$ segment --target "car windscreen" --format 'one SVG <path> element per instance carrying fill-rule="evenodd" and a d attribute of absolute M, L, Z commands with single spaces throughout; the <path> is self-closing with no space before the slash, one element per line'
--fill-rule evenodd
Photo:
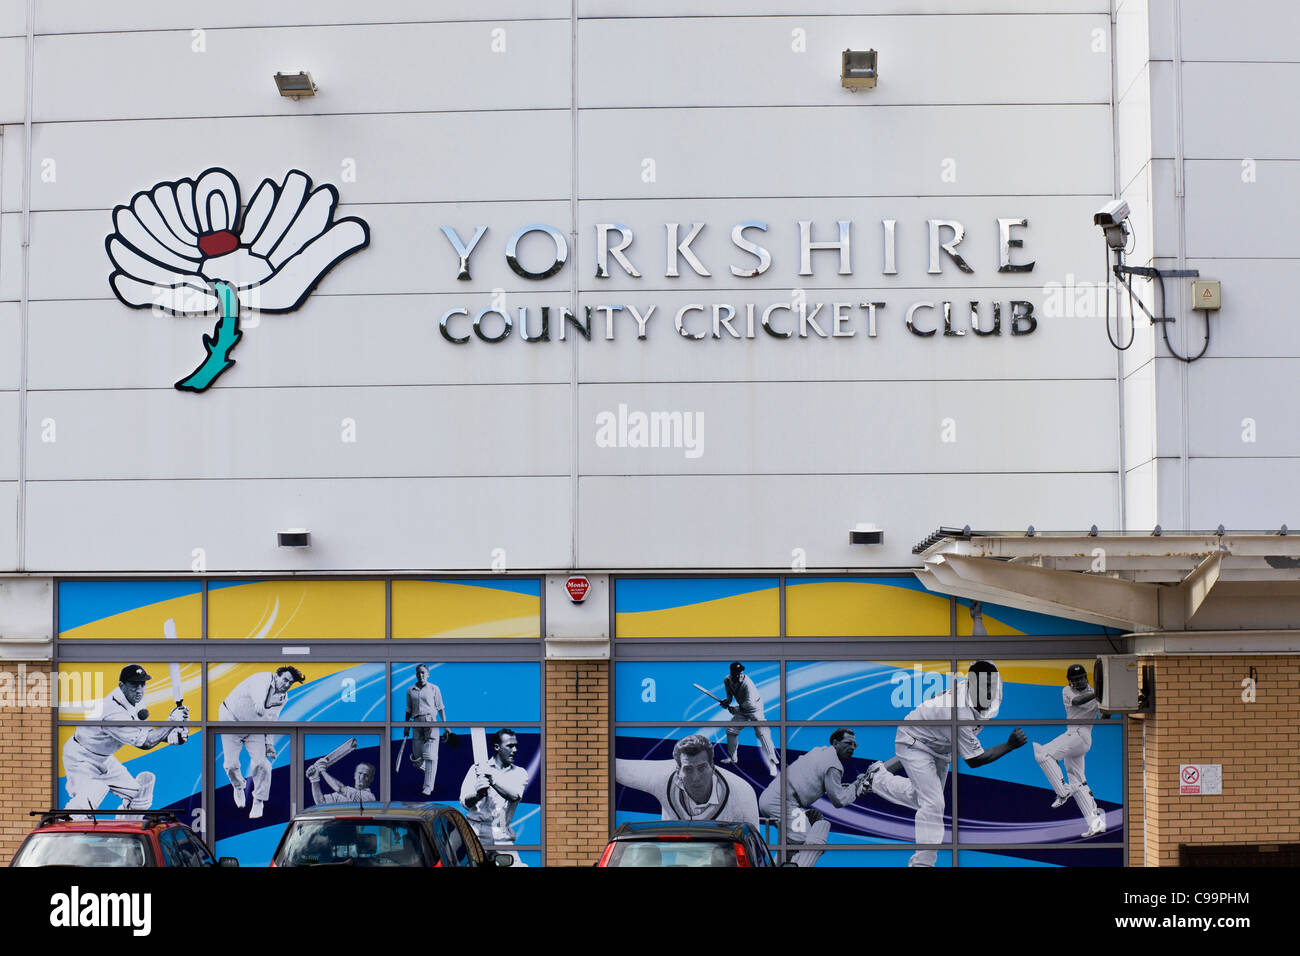
<path fill-rule="evenodd" d="M 68 832 L 31 833 L 10 864 L 16 867 L 64 866 L 93 867 L 138 867 L 154 865 L 143 837 L 128 834 Z"/>
<path fill-rule="evenodd" d="M 434 863 L 417 824 L 400 821 L 327 819 L 323 820 L 300 820 L 293 823 L 276 860 L 276 866 L 335 865 L 430 867 Z"/>
<path fill-rule="evenodd" d="M 618 841 L 606 865 L 610 867 L 737 867 L 737 861 L 734 844 L 727 842 L 644 841 Z"/>

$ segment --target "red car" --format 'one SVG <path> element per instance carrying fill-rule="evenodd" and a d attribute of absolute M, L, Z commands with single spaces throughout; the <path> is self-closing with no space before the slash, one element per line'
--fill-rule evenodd
<path fill-rule="evenodd" d="M 636 823 L 626 823 L 619 827 L 595 867 L 771 867 L 775 865 L 765 842 L 754 827 L 746 823 L 725 823 L 706 821 L 648 821 Z"/>
<path fill-rule="evenodd" d="M 29 815 L 41 817 L 40 823 L 25 839 L 11 861 L 10 867 L 238 867 L 238 861 L 230 856 L 216 860 L 201 839 L 187 826 L 179 822 L 172 811 L 131 811 L 131 816 L 140 819 L 116 819 L 120 811 L 52 811 L 32 811 Z"/>

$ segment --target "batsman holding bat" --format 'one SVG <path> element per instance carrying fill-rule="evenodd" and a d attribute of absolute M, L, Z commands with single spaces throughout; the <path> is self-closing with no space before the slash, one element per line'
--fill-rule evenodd
<path fill-rule="evenodd" d="M 306 773 L 316 805 L 359 802 L 376 802 L 376 797 L 369 787 L 375 777 L 375 766 L 365 762 L 360 762 L 354 770 L 354 782 L 352 786 L 345 785 L 327 772 L 330 767 L 355 751 L 357 744 L 355 737 L 351 737 L 327 755 L 315 761 Z M 324 794 L 321 787 L 322 781 L 332 788 L 330 793 Z"/>
<path fill-rule="evenodd" d="M 114 755 L 122 746 L 132 746 L 144 750 L 151 749 L 182 727 L 189 717 L 188 709 L 178 705 L 167 717 L 172 726 L 154 727 L 102 726 L 80 725 L 62 749 L 68 796 L 67 809 L 96 810 L 110 791 L 120 798 L 123 810 L 143 810 L 151 808 L 155 777 L 149 770 L 134 777 Z M 144 721 L 149 719 L 149 711 L 141 705 L 150 676 L 138 663 L 121 669 L 118 686 L 103 703 L 103 719 L 109 721 Z"/>
<path fill-rule="evenodd" d="M 765 720 L 763 700 L 755 684 L 745 673 L 744 665 L 739 661 L 731 663 L 728 676 L 724 680 L 725 699 L 719 701 L 732 715 L 732 723 L 761 721 Z M 762 726 L 754 728 L 771 776 L 776 777 L 779 772 L 778 760 L 769 729 Z M 733 765 L 737 763 L 740 727 L 728 726 L 726 730 L 728 756 L 721 763 Z M 730 704 L 734 697 L 735 705 Z"/>
<path fill-rule="evenodd" d="M 463 781 L 460 792 L 460 802 L 467 818 L 485 846 L 510 847 L 516 842 L 516 833 L 511 824 L 516 808 L 528 785 L 528 771 L 516 762 L 518 744 L 517 735 L 510 728 L 502 728 L 492 735 L 492 756 L 472 764 Z M 486 737 L 481 728 L 473 728 L 471 735 L 477 752 L 482 745 L 485 751 Z M 523 862 L 513 850 L 503 850 L 514 857 L 517 866 Z"/>
<path fill-rule="evenodd" d="M 431 724 L 437 721 L 446 722 L 447 716 L 439 686 L 428 682 L 429 667 L 424 663 L 416 667 L 416 681 L 407 691 L 406 711 L 405 720 L 409 722 L 419 721 Z M 437 770 L 440 736 L 435 727 L 416 727 L 414 731 L 414 738 L 410 761 L 415 767 L 423 771 L 424 777 L 422 793 L 427 796 L 432 795 Z M 403 730 L 403 748 L 407 737 L 411 735 L 411 727 Z M 448 739 L 450 731 L 442 730 L 441 739 Z"/>

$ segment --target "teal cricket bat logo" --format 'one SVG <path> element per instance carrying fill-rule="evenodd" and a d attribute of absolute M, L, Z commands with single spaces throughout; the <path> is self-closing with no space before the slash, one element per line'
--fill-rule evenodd
<path fill-rule="evenodd" d="M 202 337 L 207 354 L 195 370 L 175 383 L 176 390 L 202 392 L 236 362 L 229 355 L 243 335 L 239 323 L 240 310 L 272 314 L 289 313 L 299 308 L 326 274 L 342 260 L 369 244 L 369 226 L 357 217 L 333 219 L 340 198 L 333 184 L 312 188 L 312 179 L 300 170 L 289 171 L 280 186 L 265 178 L 244 209 L 237 181 L 227 170 L 213 167 L 196 178 L 161 183 L 135 195 L 130 204 L 114 208 L 114 232 L 105 239 L 107 253 L 115 268 L 108 280 L 118 300 L 133 308 L 151 308 L 177 316 L 218 316 L 213 333 Z"/>

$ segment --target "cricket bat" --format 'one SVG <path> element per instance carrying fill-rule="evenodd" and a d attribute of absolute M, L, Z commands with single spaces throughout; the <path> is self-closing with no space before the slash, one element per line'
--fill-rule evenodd
<path fill-rule="evenodd" d="M 172 662 L 168 664 L 169 674 L 175 706 L 180 707 L 183 703 L 183 690 L 181 678 L 181 668 L 179 662 Z M 178 640 L 178 635 L 174 619 L 170 618 L 163 623 L 164 637 L 170 640 Z"/>
<path fill-rule="evenodd" d="M 486 740 L 486 733 L 484 727 L 473 727 L 470 732 L 472 745 L 473 759 L 475 765 L 486 763 L 488 759 L 488 752 Z"/>
<path fill-rule="evenodd" d="M 320 758 L 315 762 L 314 766 L 320 769 L 327 769 L 354 751 L 358 745 L 355 737 L 350 737 L 324 757 Z"/>
<path fill-rule="evenodd" d="M 701 685 L 697 683 L 693 683 L 692 686 L 693 686 L 704 694 L 718 703 L 725 706 L 722 699 L 717 697 Z"/>
<path fill-rule="evenodd" d="M 394 774 L 400 771 L 402 764 L 402 760 L 406 743 L 406 739 L 404 736 L 395 760 L 394 769 Z"/>

